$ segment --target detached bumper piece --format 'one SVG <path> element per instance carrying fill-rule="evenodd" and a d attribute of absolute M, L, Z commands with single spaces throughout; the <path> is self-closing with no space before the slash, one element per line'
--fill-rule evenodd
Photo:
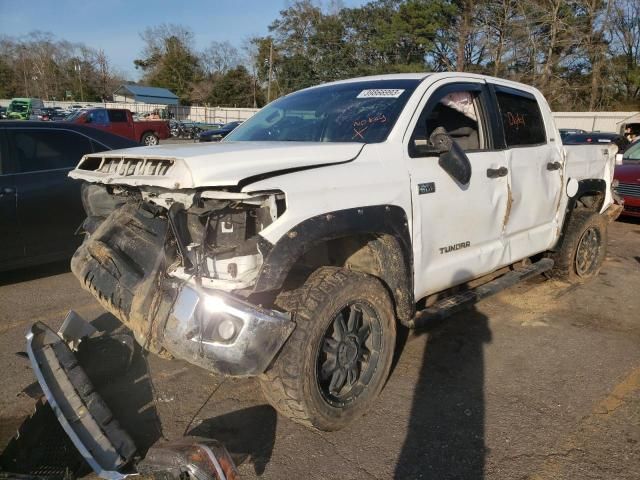
<path fill-rule="evenodd" d="M 88 377 L 78 363 L 73 353 L 58 335 L 42 323 L 38 322 L 32 326 L 27 336 L 27 352 L 37 379 L 61 425 L 80 453 L 97 474 L 103 478 L 111 480 L 123 479 L 127 474 L 121 472 L 129 467 L 136 451 L 135 443 L 120 426 L 105 403 L 97 393 Z"/>

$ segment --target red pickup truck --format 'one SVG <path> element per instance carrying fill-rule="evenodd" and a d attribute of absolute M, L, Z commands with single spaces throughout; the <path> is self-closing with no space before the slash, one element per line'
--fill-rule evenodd
<path fill-rule="evenodd" d="M 145 145 L 157 145 L 160 139 L 164 139 L 169 138 L 170 134 L 169 126 L 167 121 L 159 120 L 134 121 L 132 114 L 128 109 L 122 109 L 90 108 L 92 109 L 78 110 L 65 120 L 73 123 L 82 124 L 119 135 L 141 143 Z"/>

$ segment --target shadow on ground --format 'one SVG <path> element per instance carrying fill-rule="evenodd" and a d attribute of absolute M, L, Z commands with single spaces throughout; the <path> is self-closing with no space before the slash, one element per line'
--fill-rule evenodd
<path fill-rule="evenodd" d="M 160 419 L 156 410 L 154 386 L 149 370 L 146 355 L 136 343 L 130 331 L 124 327 L 118 319 L 109 313 L 104 313 L 90 323 L 102 334 L 81 341 L 75 356 L 91 380 L 97 391 L 109 407 L 115 417 L 132 438 L 137 447 L 139 455 L 144 456 L 149 448 L 163 436 Z"/>
<path fill-rule="evenodd" d="M 473 308 L 415 333 L 429 336 L 423 356 L 419 380 L 415 388 L 407 434 L 396 466 L 394 478 L 400 480 L 420 478 L 429 479 L 454 479 L 477 480 L 483 479 L 486 451 L 484 432 L 485 411 L 484 390 L 484 345 L 492 340 L 487 316 Z"/>
<path fill-rule="evenodd" d="M 0 272 L 0 286 L 25 282 L 34 280 L 50 276 L 62 274 L 70 271 L 70 267 L 69 260 L 64 260 L 58 262 L 28 267 L 12 271 Z"/>
<path fill-rule="evenodd" d="M 276 411 L 269 405 L 260 405 L 233 412 L 206 420 L 190 431 L 188 435 L 215 439 L 223 443 L 238 466 L 250 459 L 253 464 L 255 472 L 258 476 L 262 474 L 270 460 L 275 440 L 277 417 Z"/>
<path fill-rule="evenodd" d="M 640 225 L 640 217 L 636 217 L 624 215 L 621 215 L 616 221 L 633 225 Z"/>
<path fill-rule="evenodd" d="M 22 422 L 17 432 L 0 455 L 0 477 L 5 473 L 28 475 L 34 478 L 47 478 L 52 479 L 73 478 L 81 476 L 91 471 L 62 428 L 48 403 L 43 399 L 38 399 L 34 406 L 34 412 Z M 10 474 L 7 478 L 13 478 Z"/>

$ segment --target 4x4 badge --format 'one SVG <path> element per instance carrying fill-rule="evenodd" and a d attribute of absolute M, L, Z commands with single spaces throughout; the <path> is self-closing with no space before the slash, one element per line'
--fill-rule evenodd
<path fill-rule="evenodd" d="M 430 182 L 426 183 L 419 183 L 418 186 L 418 194 L 420 195 L 424 194 L 433 193 L 435 192 L 435 183 L 433 182 Z"/>

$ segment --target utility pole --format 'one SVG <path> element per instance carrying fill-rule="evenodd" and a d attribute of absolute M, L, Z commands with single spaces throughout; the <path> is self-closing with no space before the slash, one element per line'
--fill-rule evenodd
<path fill-rule="evenodd" d="M 78 72 L 79 84 L 80 90 L 81 102 L 84 102 L 83 93 L 82 82 L 81 69 L 81 65 L 79 62 L 74 65 L 74 69 Z"/>
<path fill-rule="evenodd" d="M 270 45 L 269 61 L 268 82 L 267 103 L 267 104 L 270 102 L 271 92 L 272 70 L 273 60 L 273 43 L 271 40 Z"/>

